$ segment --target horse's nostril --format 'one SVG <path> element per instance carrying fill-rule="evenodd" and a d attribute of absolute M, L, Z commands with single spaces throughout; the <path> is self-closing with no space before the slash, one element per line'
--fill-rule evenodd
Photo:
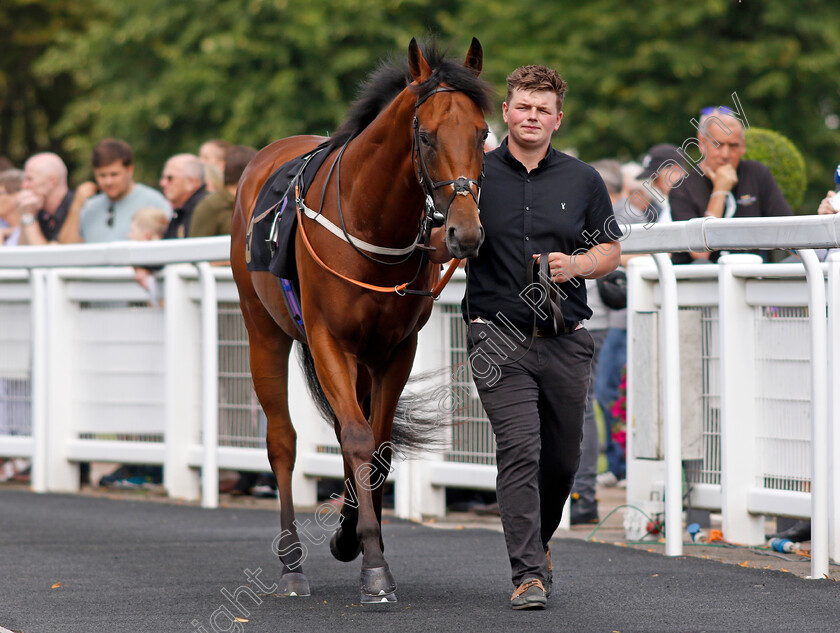
<path fill-rule="evenodd" d="M 448 239 L 452 240 L 454 239 L 456 234 L 456 230 L 454 227 L 450 227 L 447 231 L 447 235 Z"/>
<path fill-rule="evenodd" d="M 483 243 L 485 236 L 485 231 L 482 225 L 480 228 L 480 235 L 479 242 L 482 243 Z"/>

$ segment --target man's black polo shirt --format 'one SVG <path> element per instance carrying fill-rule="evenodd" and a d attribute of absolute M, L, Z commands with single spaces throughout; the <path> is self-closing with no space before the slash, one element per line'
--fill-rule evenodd
<path fill-rule="evenodd" d="M 199 202 L 208 195 L 207 186 L 202 184 L 187 200 L 183 205 L 173 210 L 173 215 L 162 239 L 174 239 L 179 237 L 179 228 L 183 227 L 183 238 L 189 235 L 191 220 L 193 211 Z"/>
<path fill-rule="evenodd" d="M 603 180 L 594 168 L 551 147 L 536 169 L 530 172 L 510 153 L 506 138 L 500 147 L 486 156 L 484 181 L 480 200 L 481 222 L 485 229 L 485 239 L 476 258 L 468 262 L 468 293 L 461 305 L 466 319 L 467 301 L 471 318 L 479 317 L 499 322 L 498 312 L 527 333 L 533 325 L 533 309 L 519 294 L 528 287 L 532 255 L 547 252 L 562 252 L 571 255 L 580 249 L 587 250 L 598 244 L 617 240 L 621 234 L 613 214 L 613 208 Z M 593 314 L 587 305 L 586 291 L 583 279 L 578 278 L 558 285 L 566 297 L 561 303 L 566 322 L 588 319 Z"/>
<path fill-rule="evenodd" d="M 733 217 L 768 217 L 792 215 L 792 211 L 768 168 L 760 162 L 747 160 L 740 161 L 736 172 L 739 179 L 732 191 L 736 204 L 736 210 Z M 688 177 L 670 192 L 669 197 L 673 221 L 680 221 L 704 216 L 713 190 L 713 182 L 706 176 L 701 176 L 692 169 Z M 673 257 L 674 263 L 691 263 L 692 259 L 687 253 L 675 253 Z M 720 253 L 712 253 L 709 261 L 716 261 Z"/>
<path fill-rule="evenodd" d="M 74 197 L 74 191 L 68 191 L 57 208 L 55 212 L 51 214 L 41 208 L 37 215 L 37 220 L 42 233 L 48 242 L 54 242 L 58 240 L 58 236 L 62 228 L 65 221 Z"/>

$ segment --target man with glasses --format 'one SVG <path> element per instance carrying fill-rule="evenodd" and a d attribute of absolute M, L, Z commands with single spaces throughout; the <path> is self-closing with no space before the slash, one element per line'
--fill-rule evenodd
<path fill-rule="evenodd" d="M 62 236 L 67 241 L 93 243 L 100 243 L 127 240 L 134 214 L 143 207 L 156 207 L 171 216 L 171 208 L 165 197 L 153 188 L 134 181 L 133 151 L 127 143 L 121 140 L 106 138 L 95 145 L 92 154 L 92 163 L 96 184 L 101 192 L 89 198 L 76 215 L 72 214 L 68 217 L 67 226 Z M 93 183 L 80 184 L 79 190 Z"/>
<path fill-rule="evenodd" d="M 793 215 L 791 210 L 769 169 L 757 161 L 741 160 L 746 150 L 744 126 L 734 111 L 725 107 L 703 109 L 699 120 L 697 137 L 704 157 L 697 167 L 703 172 L 702 176 L 693 169 L 689 169 L 689 176 L 678 186 L 672 189 L 669 196 L 672 218 L 677 221 L 700 217 L 726 218 L 733 217 L 767 217 Z M 690 263 L 700 260 L 716 261 L 720 253 L 674 253 L 673 263 Z"/>
<path fill-rule="evenodd" d="M 199 158 L 192 154 L 179 154 L 172 157 L 166 162 L 161 179 L 159 183 L 167 200 L 171 203 L 173 210 L 173 217 L 163 239 L 182 238 L 189 235 L 193 210 L 196 206 L 208 193 L 204 180 L 204 168 Z"/>

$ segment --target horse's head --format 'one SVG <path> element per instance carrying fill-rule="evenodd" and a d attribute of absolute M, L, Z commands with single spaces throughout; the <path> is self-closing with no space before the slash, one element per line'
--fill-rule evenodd
<path fill-rule="evenodd" d="M 432 70 L 413 38 L 409 47 L 409 69 L 418 93 L 414 124 L 414 155 L 415 167 L 427 201 L 439 219 L 444 221 L 446 245 L 454 257 L 461 259 L 476 256 L 484 238 L 484 230 L 480 222 L 478 205 L 480 184 L 483 173 L 484 145 L 488 130 L 483 111 L 487 106 L 485 85 L 477 79 L 482 67 L 483 54 L 481 45 L 474 37 L 461 72 L 433 76 L 439 69 Z"/>

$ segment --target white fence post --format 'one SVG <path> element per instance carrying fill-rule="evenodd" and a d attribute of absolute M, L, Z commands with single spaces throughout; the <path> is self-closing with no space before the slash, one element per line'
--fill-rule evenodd
<path fill-rule="evenodd" d="M 719 260 L 720 350 L 721 378 L 721 455 L 722 525 L 724 537 L 728 540 L 749 545 L 764 544 L 764 517 L 750 514 L 747 509 L 749 489 L 755 485 L 756 386 L 755 381 L 755 323 L 754 310 L 746 301 L 746 279 L 736 277 L 733 273 L 738 266 L 761 264 L 763 260 L 757 255 L 738 254 L 722 256 Z"/>
<path fill-rule="evenodd" d="M 66 291 L 66 281 L 62 278 L 60 269 L 52 269 L 46 275 L 46 334 L 47 348 L 43 357 L 46 363 L 46 400 L 47 442 L 46 488 L 52 492 L 76 492 L 80 489 L 79 468 L 78 463 L 68 461 L 67 450 L 69 441 L 73 439 L 76 431 L 76 409 L 74 398 L 78 393 L 75 388 L 76 380 L 74 360 L 77 306 L 68 299 Z"/>
<path fill-rule="evenodd" d="M 655 268 L 654 258 L 647 256 L 632 258 L 627 266 L 628 286 L 627 360 L 626 417 L 626 439 L 627 503 L 638 508 L 649 507 L 652 493 L 664 484 L 664 461 L 657 459 L 641 458 L 637 457 L 637 447 L 633 444 L 636 440 L 637 426 L 644 424 L 649 428 L 653 427 L 652 420 L 636 420 L 642 408 L 635 400 L 637 384 L 641 377 L 636 375 L 637 367 L 634 362 L 637 331 L 637 322 L 641 313 L 654 313 L 657 309 L 654 292 L 655 282 L 644 279 L 644 275 Z M 647 411 L 658 409 L 659 395 L 658 391 L 648 397 L 655 402 L 648 402 Z M 648 383 L 655 384 L 660 373 L 658 370 L 652 379 L 645 378 Z M 637 368 L 649 374 L 654 371 L 651 367 Z M 630 517 L 630 521 L 642 521 L 637 517 Z M 624 512 L 635 512 L 631 509 Z"/>
<path fill-rule="evenodd" d="M 47 381 L 48 370 L 47 317 L 48 312 L 46 282 L 47 271 L 43 269 L 32 269 L 30 273 L 32 327 L 31 325 L 32 348 L 31 373 L 31 408 L 33 451 L 31 470 L 31 483 L 33 491 L 43 493 L 49 490 L 47 480 L 48 458 L 47 444 L 48 438 L 47 415 L 47 399 L 49 391 Z"/>
<path fill-rule="evenodd" d="M 828 562 L 829 518 L 828 514 L 829 494 L 828 416 L 827 405 L 828 394 L 826 349 L 827 345 L 826 301 L 824 276 L 819 262 L 814 250 L 799 250 L 798 254 L 805 266 L 809 292 L 811 399 L 811 415 L 812 419 L 811 446 L 812 471 L 811 482 L 811 579 L 823 579 L 829 572 Z"/>
<path fill-rule="evenodd" d="M 828 426 L 829 436 L 828 441 L 830 477 L 829 484 L 829 555 L 832 560 L 840 562 L 840 252 L 829 255 L 828 262 L 828 397 L 829 401 L 828 418 Z"/>
<path fill-rule="evenodd" d="M 188 466 L 188 450 L 190 445 L 198 442 L 201 425 L 197 387 L 198 377 L 201 370 L 199 347 L 199 325 L 194 304 L 189 295 L 189 283 L 183 276 L 196 270 L 190 265 L 169 265 L 164 268 L 165 286 L 166 372 L 166 458 L 164 466 L 164 484 L 170 496 L 195 501 L 199 498 L 199 473 Z"/>
<path fill-rule="evenodd" d="M 662 295 L 660 327 L 661 381 L 663 396 L 663 410 L 665 453 L 665 500 L 666 556 L 682 556 L 682 482 L 681 429 L 679 317 L 676 276 L 670 258 L 667 254 L 656 253 L 654 257 L 659 274 Z"/>
<path fill-rule="evenodd" d="M 201 476 L 201 505 L 205 508 L 217 508 L 219 503 L 218 432 L 219 417 L 218 412 L 218 366 L 219 362 L 218 339 L 218 307 L 216 285 L 213 269 L 207 261 L 197 264 L 201 289 L 201 404 L 203 458 Z"/>

